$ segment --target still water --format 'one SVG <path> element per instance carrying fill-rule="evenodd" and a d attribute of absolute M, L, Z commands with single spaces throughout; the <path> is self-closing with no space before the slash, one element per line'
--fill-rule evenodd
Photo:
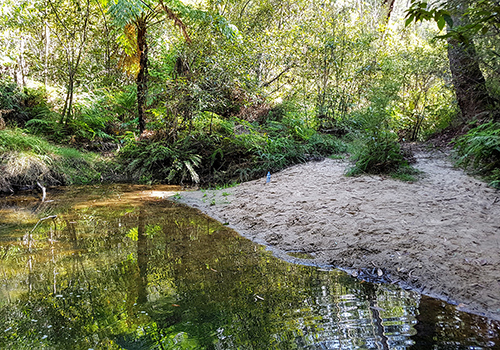
<path fill-rule="evenodd" d="M 264 247 L 256 245 L 219 223 L 194 210 L 160 198 L 175 193 L 173 188 L 116 185 L 73 188 L 48 192 L 49 202 L 41 203 L 37 197 L 15 196 L 0 198 L 0 348 L 7 349 L 380 349 L 500 349 L 499 322 L 460 312 L 445 303 L 389 285 L 379 285 L 359 281 L 339 271 L 288 263 L 274 257 Z"/>

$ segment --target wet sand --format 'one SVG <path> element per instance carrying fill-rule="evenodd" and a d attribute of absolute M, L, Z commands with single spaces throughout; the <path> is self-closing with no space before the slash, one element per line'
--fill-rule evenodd
<path fill-rule="evenodd" d="M 394 283 L 455 304 L 462 310 L 500 319 L 500 220 L 500 192 L 455 168 L 441 151 L 414 151 L 417 162 L 414 166 L 424 173 L 416 183 L 407 183 L 381 176 L 345 177 L 344 172 L 349 165 L 347 161 L 330 159 L 298 165 L 272 175 L 271 182 L 267 184 L 264 178 L 221 190 L 183 192 L 179 201 L 191 206 L 224 223 L 255 242 L 272 247 L 276 254 L 283 257 L 292 252 L 307 253 L 316 264 L 338 267 L 347 271 L 357 278 Z"/>

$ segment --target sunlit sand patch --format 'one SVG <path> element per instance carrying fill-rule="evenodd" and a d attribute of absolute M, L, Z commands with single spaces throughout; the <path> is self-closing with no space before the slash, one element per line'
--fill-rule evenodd
<path fill-rule="evenodd" d="M 128 192 L 121 192 L 103 199 L 91 199 L 77 204 L 72 207 L 75 209 L 79 209 L 94 206 L 92 207 L 100 206 L 98 207 L 107 206 L 119 206 L 123 204 L 130 205 L 138 204 L 146 200 L 157 199 L 164 199 L 172 196 L 184 190 L 181 186 L 163 185 L 148 186 L 142 185 L 130 185 L 127 187 L 132 190 Z"/>
<path fill-rule="evenodd" d="M 156 198 L 163 198 L 161 199 L 167 198 L 173 196 L 178 193 L 180 192 L 178 191 L 151 191 L 151 197 Z"/>

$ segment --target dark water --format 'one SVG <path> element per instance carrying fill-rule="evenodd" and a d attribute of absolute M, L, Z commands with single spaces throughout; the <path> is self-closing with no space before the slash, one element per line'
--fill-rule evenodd
<path fill-rule="evenodd" d="M 149 189 L 137 186 L 113 186 L 109 187 L 87 187 L 48 193 L 52 202 L 40 204 L 34 197 L 0 197 L 0 348 L 7 349 L 489 349 L 500 348 L 499 322 L 460 312 L 445 303 L 391 286 L 363 283 L 338 271 L 327 271 L 314 267 L 290 264 L 275 258 L 263 247 L 255 245 L 224 226 L 195 211 L 158 198 L 166 188 Z M 34 230 L 38 220 L 55 214 L 58 218 L 42 220 Z"/>

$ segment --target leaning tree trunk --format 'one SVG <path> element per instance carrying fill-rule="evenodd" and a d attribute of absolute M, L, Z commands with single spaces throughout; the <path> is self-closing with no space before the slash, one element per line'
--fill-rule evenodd
<path fill-rule="evenodd" d="M 145 109 L 148 90 L 147 82 L 148 76 L 148 48 L 146 38 L 146 23 L 142 18 L 137 23 L 137 39 L 138 51 L 140 56 L 139 61 L 139 70 L 136 81 L 137 87 L 137 101 L 138 109 L 139 131 L 141 135 L 145 129 Z"/>
<path fill-rule="evenodd" d="M 462 37 L 452 37 L 448 39 L 448 55 L 457 101 L 460 109 L 463 122 L 467 122 L 479 116 L 491 111 L 492 101 L 487 91 L 485 79 L 479 65 L 479 60 L 472 38 Z M 463 16 L 467 6 L 463 3 L 456 7 L 457 13 L 452 16 L 454 27 L 464 25 L 467 19 Z"/>

